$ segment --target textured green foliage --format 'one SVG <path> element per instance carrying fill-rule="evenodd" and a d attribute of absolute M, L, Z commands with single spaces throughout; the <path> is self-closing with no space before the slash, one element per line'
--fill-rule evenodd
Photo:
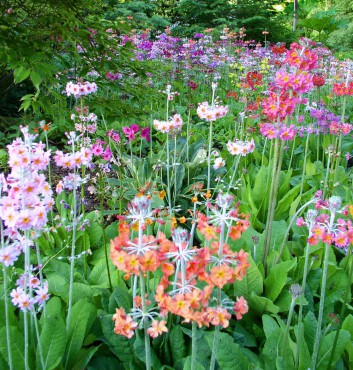
<path fill-rule="evenodd" d="M 40 337 L 41 348 L 43 357 L 44 365 L 43 369 L 42 368 L 39 347 L 37 348 L 36 359 L 37 369 L 48 370 L 56 368 L 61 361 L 66 347 L 67 337 L 65 325 L 64 321 L 61 316 L 53 314 L 49 314 L 46 318 L 43 325 L 42 330 Z"/>

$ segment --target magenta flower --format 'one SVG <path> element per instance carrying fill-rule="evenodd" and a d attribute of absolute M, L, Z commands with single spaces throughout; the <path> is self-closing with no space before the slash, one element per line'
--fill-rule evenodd
<path fill-rule="evenodd" d="M 148 142 L 149 142 L 151 138 L 150 135 L 150 128 L 148 127 L 146 127 L 142 129 L 141 132 L 141 138 L 143 138 Z"/>
<path fill-rule="evenodd" d="M 130 130 L 134 133 L 137 133 L 139 131 L 139 127 L 138 124 L 133 124 L 130 126 Z"/>

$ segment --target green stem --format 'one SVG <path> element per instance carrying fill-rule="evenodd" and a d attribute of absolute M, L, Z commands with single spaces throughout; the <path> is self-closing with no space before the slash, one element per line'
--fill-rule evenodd
<path fill-rule="evenodd" d="M 220 327 L 218 326 L 217 325 L 214 332 L 214 336 L 213 343 L 212 352 L 210 364 L 210 370 L 214 370 L 215 369 L 216 361 L 216 356 L 218 348 L 219 339 Z"/>
<path fill-rule="evenodd" d="M 109 262 L 107 246 L 106 240 L 105 229 L 104 219 L 103 212 L 103 199 L 101 196 L 100 203 L 100 217 L 101 225 L 103 232 L 102 236 L 105 254 L 105 257 L 107 272 L 109 283 L 109 287 L 111 294 L 113 290 L 111 279 Z"/>
<path fill-rule="evenodd" d="M 37 340 L 37 346 L 39 354 L 40 360 L 42 367 L 43 370 L 45 370 L 45 365 L 43 357 L 43 353 L 41 344 L 40 340 L 40 336 L 39 332 L 37 319 L 36 314 L 34 310 L 32 310 L 32 314 L 34 323 Z"/>
<path fill-rule="evenodd" d="M 8 304 L 7 278 L 7 272 L 5 264 L 3 267 L 3 281 L 4 293 L 5 311 L 5 315 L 6 337 L 7 345 L 8 359 L 9 369 L 11 370 L 13 369 L 12 362 L 11 342 L 10 329 L 9 319 Z M 2 220 L 0 220 L 1 245 L 1 249 L 5 247 L 3 224 Z M 1 197 L 1 187 L 0 189 L 0 199 Z"/>
<path fill-rule="evenodd" d="M 316 199 L 311 199 L 311 200 L 304 204 L 295 214 L 292 218 L 289 224 L 284 237 L 279 253 L 275 263 L 276 266 L 279 262 L 283 253 L 285 245 L 287 241 L 288 236 L 292 225 L 296 219 L 299 214 L 308 206 L 311 204 L 316 202 L 318 200 Z"/>
<path fill-rule="evenodd" d="M 207 193 L 210 189 L 211 175 L 211 158 L 212 140 L 212 135 L 213 123 L 211 120 L 210 124 L 209 133 L 209 138 L 208 155 L 208 169 L 207 186 Z"/>
<path fill-rule="evenodd" d="M 167 149 L 167 163 L 166 167 L 167 173 L 167 189 L 168 205 L 169 214 L 170 218 L 172 215 L 171 198 L 170 179 L 170 158 L 169 139 L 169 133 L 167 133 L 167 139 L 166 143 Z"/>
<path fill-rule="evenodd" d="M 303 301 L 301 298 L 300 303 L 298 319 L 297 338 L 297 344 L 295 361 L 296 367 L 297 367 L 299 359 L 299 346 L 298 344 L 301 339 L 302 326 L 303 306 Z M 309 261 L 310 250 L 310 246 L 308 243 L 306 246 L 305 256 L 304 269 L 303 273 L 302 288 L 303 294 L 305 297 L 306 280 L 307 280 Z"/>
<path fill-rule="evenodd" d="M 3 273 L 4 277 L 3 281 L 4 289 L 5 312 L 6 335 L 8 358 L 9 369 L 12 370 L 13 368 L 12 362 L 11 341 L 10 331 L 9 318 L 8 306 L 7 285 L 7 273 L 5 265 L 3 268 Z"/>
<path fill-rule="evenodd" d="M 286 353 L 288 342 L 289 329 L 291 324 L 292 319 L 295 305 L 296 301 L 295 298 L 292 298 L 291 304 L 289 310 L 287 322 L 286 326 L 285 335 L 283 339 L 282 356 L 285 357 L 286 355 Z"/>
<path fill-rule="evenodd" d="M 265 150 L 267 145 L 268 139 L 266 136 L 262 152 L 261 163 L 261 167 L 265 166 L 264 165 Z"/>
<path fill-rule="evenodd" d="M 328 157 L 326 172 L 324 183 L 323 192 L 323 198 L 325 198 L 327 188 L 328 184 L 328 179 L 329 177 L 331 156 L 332 154 L 330 149 L 329 148 Z"/>
<path fill-rule="evenodd" d="M 284 141 L 281 142 L 281 147 L 279 151 L 279 138 L 275 138 L 275 143 L 273 163 L 272 178 L 270 195 L 268 213 L 266 226 L 265 237 L 265 242 L 263 247 L 262 256 L 262 262 L 266 270 L 266 260 L 270 250 L 272 233 L 272 229 L 275 209 L 277 201 L 277 195 L 283 155 L 284 145 Z"/>
<path fill-rule="evenodd" d="M 139 271 L 139 277 L 141 301 L 141 304 L 143 313 L 143 317 L 144 339 L 145 343 L 146 365 L 146 370 L 150 370 L 152 368 L 151 363 L 151 359 L 150 340 L 149 336 L 147 332 L 148 326 L 148 318 L 146 315 L 148 312 L 146 298 L 145 280 L 144 277 L 143 272 L 140 268 Z M 142 240 L 143 236 L 143 231 L 141 222 L 139 222 L 138 237 L 138 242 L 139 248 L 143 244 Z"/>
<path fill-rule="evenodd" d="M 342 322 L 343 320 L 345 315 L 346 307 L 349 302 L 349 298 L 351 290 L 351 285 L 353 274 L 353 262 L 350 263 L 350 258 L 352 255 L 352 244 L 350 244 L 347 256 L 347 261 L 349 272 L 348 271 L 349 280 L 348 278 L 348 283 L 345 294 L 345 298 L 341 309 L 340 316 Z M 338 340 L 341 328 L 341 325 L 336 332 L 333 344 L 327 369 L 330 370 Z"/>
<path fill-rule="evenodd" d="M 191 112 L 190 108 L 188 113 L 187 128 L 186 145 L 186 153 L 187 163 L 189 163 L 190 159 L 189 158 L 189 132 L 190 120 Z M 187 184 L 190 184 L 190 167 L 188 164 L 187 170 L 187 180 L 188 178 Z"/>
<path fill-rule="evenodd" d="M 197 326 L 196 322 L 192 322 L 192 341 L 191 366 L 191 370 L 196 370 L 197 366 Z"/>
<path fill-rule="evenodd" d="M 307 157 L 308 151 L 309 139 L 310 135 L 308 132 L 307 136 L 305 148 L 304 158 L 303 169 L 301 183 L 300 191 L 299 196 L 300 198 L 303 192 L 303 190 L 305 179 L 306 169 Z"/>
<path fill-rule="evenodd" d="M 236 157 L 234 163 L 232 167 L 232 176 L 230 182 L 229 181 L 228 192 L 229 192 L 232 186 L 232 184 L 234 180 L 235 176 L 236 175 L 240 160 L 240 155 L 236 155 L 238 156 Z"/>
<path fill-rule="evenodd" d="M 324 306 L 326 290 L 327 276 L 328 266 L 328 262 L 330 246 L 329 244 L 325 244 L 325 253 L 324 258 L 323 271 L 321 289 L 320 299 L 319 314 L 318 318 L 316 334 L 315 339 L 313 350 L 312 361 L 312 370 L 316 370 L 316 365 L 321 337 L 322 331 L 322 326 Z"/>
<path fill-rule="evenodd" d="M 70 260 L 70 271 L 69 288 L 68 311 L 67 317 L 66 328 L 67 332 L 69 332 L 71 317 L 72 304 L 73 292 L 74 270 L 75 262 L 76 237 L 76 230 L 77 224 L 76 226 L 77 216 L 77 201 L 76 196 L 77 198 L 76 183 L 76 169 L 74 169 L 74 173 L 73 196 L 73 211 L 72 228 L 73 226 L 72 235 L 71 255 Z"/>

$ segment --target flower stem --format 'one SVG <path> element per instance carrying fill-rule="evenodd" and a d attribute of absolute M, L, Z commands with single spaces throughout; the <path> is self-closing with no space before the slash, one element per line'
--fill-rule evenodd
<path fill-rule="evenodd" d="M 322 328 L 323 314 L 325 298 L 328 267 L 328 262 L 330 246 L 329 244 L 325 244 L 325 251 L 324 258 L 323 271 L 321 289 L 320 299 L 319 314 L 318 318 L 316 334 L 315 339 L 313 350 L 312 361 L 312 370 L 316 370 L 316 364 L 317 360 L 320 341 L 321 340 Z"/>
<path fill-rule="evenodd" d="M 279 138 L 275 138 L 275 143 L 273 163 L 272 178 L 270 195 L 268 213 L 266 226 L 265 233 L 265 241 L 263 246 L 262 257 L 262 262 L 267 270 L 266 261 L 267 257 L 270 251 L 272 233 L 272 229 L 274 217 L 274 214 L 277 202 L 277 195 L 279 184 L 280 174 L 282 165 L 282 161 L 284 148 L 284 141 L 281 142 L 281 146 L 279 151 Z"/>
<path fill-rule="evenodd" d="M 216 326 L 214 333 L 213 343 L 211 359 L 210 364 L 210 370 L 214 370 L 215 369 L 216 361 L 216 355 L 217 353 L 219 340 L 220 326 Z"/>
<path fill-rule="evenodd" d="M 76 236 L 76 230 L 77 224 L 76 226 L 77 216 L 77 201 L 76 196 L 77 198 L 76 183 L 76 169 L 74 169 L 74 173 L 73 196 L 73 212 L 72 227 L 73 225 L 72 234 L 71 256 L 70 259 L 70 270 L 69 289 L 68 312 L 67 318 L 66 327 L 67 332 L 69 332 L 71 316 L 73 292 L 74 269 L 75 263 Z"/>
<path fill-rule="evenodd" d="M 306 168 L 307 157 L 308 151 L 309 139 L 310 135 L 308 132 L 307 136 L 305 148 L 304 157 L 303 170 L 302 175 L 300 191 L 299 196 L 300 198 L 303 192 L 303 189 L 305 180 Z"/>
<path fill-rule="evenodd" d="M 197 332 L 197 326 L 196 322 L 193 321 L 192 324 L 192 350 L 191 357 L 192 355 L 191 362 L 191 370 L 196 370 L 197 364 L 197 336 L 196 338 Z"/>
<path fill-rule="evenodd" d="M 287 322 L 286 326 L 285 335 L 283 339 L 282 356 L 285 357 L 286 355 L 286 351 L 288 343 L 289 328 L 290 328 L 291 323 L 293 315 L 295 305 L 296 301 L 295 298 L 292 298 L 292 299 L 289 310 Z"/>
<path fill-rule="evenodd" d="M 170 179 L 170 157 L 169 138 L 169 133 L 167 133 L 167 139 L 166 143 L 167 151 L 167 163 L 166 167 L 167 173 L 167 187 L 168 205 L 169 214 L 170 218 L 172 215 L 171 198 Z"/>
<path fill-rule="evenodd" d="M 7 273 L 5 265 L 3 268 L 3 281 L 4 291 L 5 311 L 5 315 L 6 335 L 8 356 L 8 358 L 9 369 L 11 370 L 13 369 L 12 362 L 11 341 L 10 331 L 9 316 L 8 307 L 7 286 Z"/>
<path fill-rule="evenodd" d="M 346 290 L 345 298 L 341 309 L 340 316 L 341 320 L 343 320 L 345 313 L 347 304 L 349 303 L 349 297 L 351 289 L 351 283 L 353 275 L 353 262 L 349 263 L 352 256 L 352 244 L 350 244 L 347 256 L 347 262 L 349 271 L 348 273 L 349 279 L 348 277 L 348 282 Z M 341 327 L 340 326 L 336 332 L 330 356 L 329 363 L 326 369 L 330 369 L 331 367 L 332 362 L 339 336 Z"/>
<path fill-rule="evenodd" d="M 212 135 L 213 123 L 211 120 L 210 124 L 209 133 L 209 138 L 208 155 L 208 169 L 207 186 L 207 193 L 210 189 L 211 175 L 211 157 L 212 139 Z"/>
<path fill-rule="evenodd" d="M 145 280 L 142 269 L 139 269 L 139 278 L 140 288 L 141 302 L 142 310 L 144 315 L 143 318 L 144 338 L 145 344 L 146 366 L 146 370 L 150 370 L 152 368 L 151 363 L 151 359 L 150 340 L 149 336 L 147 332 L 148 326 L 148 318 L 146 315 L 148 312 L 146 298 Z M 141 222 L 139 222 L 138 235 L 138 246 L 142 246 L 143 229 L 142 228 Z"/>
<path fill-rule="evenodd" d="M 40 360 L 42 367 L 43 370 L 45 369 L 45 366 L 43 356 L 42 347 L 40 341 L 40 336 L 39 332 L 37 319 L 35 310 L 32 310 L 32 314 L 34 323 L 37 340 L 37 346 L 39 353 Z"/>
<path fill-rule="evenodd" d="M 279 254 L 276 260 L 275 264 L 276 266 L 279 262 L 283 253 L 291 227 L 297 217 L 305 208 L 311 204 L 316 202 L 318 200 L 316 199 L 311 199 L 311 200 L 304 204 L 295 214 L 292 218 L 289 224 L 284 237 L 279 253 Z"/>
<path fill-rule="evenodd" d="M 105 257 L 107 272 L 109 283 L 109 287 L 111 293 L 113 291 L 110 273 L 110 268 L 109 263 L 108 252 L 106 242 L 105 229 L 104 225 L 103 206 L 103 199 L 101 196 L 100 203 L 100 216 L 101 226 L 103 230 L 103 232 L 102 236 L 105 254 Z"/>
<path fill-rule="evenodd" d="M 306 281 L 308 272 L 309 259 L 310 251 L 310 246 L 307 242 L 305 253 L 305 258 L 303 275 L 302 286 L 303 295 L 305 296 Z M 303 301 L 302 299 L 300 301 L 299 314 L 298 316 L 297 341 L 298 343 L 301 339 L 302 326 L 303 306 Z M 296 367 L 297 367 L 299 359 L 299 344 L 297 343 L 296 355 L 295 360 Z"/>

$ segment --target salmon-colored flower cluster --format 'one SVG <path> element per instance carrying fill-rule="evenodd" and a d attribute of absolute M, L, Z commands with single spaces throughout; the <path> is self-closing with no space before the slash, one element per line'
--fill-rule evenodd
<path fill-rule="evenodd" d="M 136 204 L 138 196 L 132 202 L 133 206 L 129 206 L 130 214 L 124 219 L 132 218 L 131 211 L 139 224 L 138 231 L 138 237 L 131 240 L 130 232 L 133 227 L 133 223 L 129 225 L 126 221 L 119 223 L 119 235 L 111 241 L 111 259 L 116 266 L 134 279 L 134 286 L 138 286 L 136 278 L 143 282 L 145 273 L 161 269 L 163 275 L 155 291 L 154 300 L 133 294 L 134 307 L 128 315 L 121 307 L 113 317 L 116 333 L 130 338 L 138 326 L 137 322 L 141 318 L 150 325 L 146 332 L 153 338 L 167 331 L 165 318 L 170 314 L 178 315 L 183 318 L 184 322 L 196 322 L 199 327 L 214 325 L 226 328 L 233 312 L 238 320 L 249 310 L 244 297 L 237 297 L 236 303 L 227 298 L 217 302 L 215 290 L 221 289 L 226 285 L 242 279 L 245 275 L 249 266 L 247 255 L 242 249 L 238 252 L 232 251 L 229 245 L 224 242 L 220 236 L 226 231 L 233 240 L 240 238 L 249 225 L 248 216 L 239 212 L 237 205 L 233 206 L 233 196 L 226 194 L 219 194 L 214 205 L 207 203 L 211 213 L 209 217 L 201 213 L 195 214 L 193 220 L 192 235 L 197 228 L 207 241 L 206 246 L 197 248 L 193 244 L 193 239 L 187 230 L 178 227 L 173 229 L 171 241 L 163 233 L 159 232 L 156 237 L 142 234 L 142 217 L 150 217 L 150 209 L 146 199 L 141 199 L 145 211 L 138 220 Z M 156 321 L 156 316 L 163 318 Z"/>
<path fill-rule="evenodd" d="M 116 309 L 116 313 L 113 316 L 113 320 L 115 323 L 114 332 L 117 334 L 122 335 L 128 338 L 131 338 L 134 334 L 134 330 L 138 327 L 138 323 L 132 320 L 131 316 L 130 316 L 126 314 L 124 308 L 119 308 L 121 309 Z"/>
<path fill-rule="evenodd" d="M 352 96 L 353 94 L 353 82 L 351 82 L 347 84 L 343 83 L 334 83 L 333 86 L 333 93 L 338 96 Z"/>

